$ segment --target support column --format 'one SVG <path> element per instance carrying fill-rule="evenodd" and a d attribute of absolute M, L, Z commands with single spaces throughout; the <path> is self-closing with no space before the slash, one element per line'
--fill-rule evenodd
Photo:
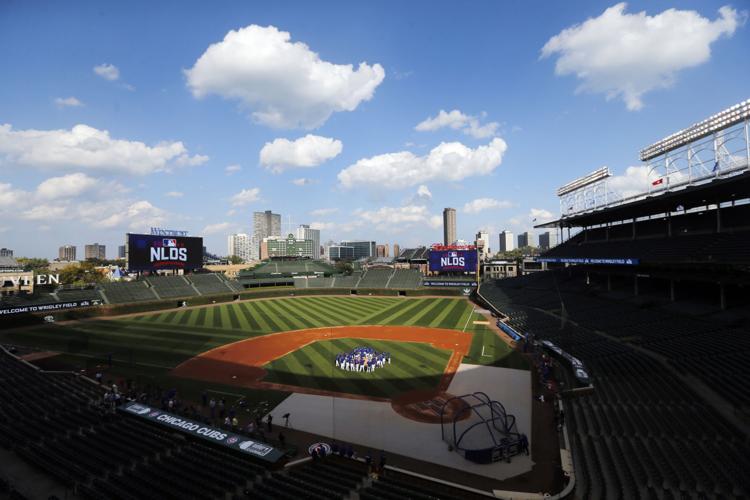
<path fill-rule="evenodd" d="M 717 234 L 722 232 L 721 213 L 720 208 L 720 203 L 717 203 L 716 216 L 716 230 Z"/>
<path fill-rule="evenodd" d="M 639 295 L 638 282 L 638 276 L 636 275 L 634 275 L 634 295 L 637 296 Z"/>
<path fill-rule="evenodd" d="M 719 286 L 720 310 L 726 310 L 726 305 L 725 288 L 723 283 L 720 283 Z"/>
<path fill-rule="evenodd" d="M 632 239 L 635 240 L 636 238 L 636 220 L 634 217 L 632 224 Z"/>
<path fill-rule="evenodd" d="M 670 237 L 672 236 L 671 215 L 671 209 L 667 214 L 667 236 Z"/>
<path fill-rule="evenodd" d="M 611 281 L 611 276 L 609 273 L 607 276 L 607 290 L 611 292 L 612 288 Z"/>
<path fill-rule="evenodd" d="M 673 279 L 670 279 L 670 300 L 671 302 L 675 302 L 675 283 Z"/>

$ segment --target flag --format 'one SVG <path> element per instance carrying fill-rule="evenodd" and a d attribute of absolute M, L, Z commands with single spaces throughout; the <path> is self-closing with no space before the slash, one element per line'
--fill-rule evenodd
<path fill-rule="evenodd" d="M 713 166 L 712 172 L 716 172 L 718 169 L 719 165 L 719 161 L 717 160 L 715 163 L 714 168 Z"/>
<path fill-rule="evenodd" d="M 663 177 L 652 182 L 652 186 L 656 186 L 662 184 L 664 180 Z"/>

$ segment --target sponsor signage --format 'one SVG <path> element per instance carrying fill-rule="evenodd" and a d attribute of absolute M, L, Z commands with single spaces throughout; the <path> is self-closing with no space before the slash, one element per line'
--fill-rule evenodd
<path fill-rule="evenodd" d="M 559 263 L 587 264 L 610 265 L 639 265 L 639 258 L 577 258 L 537 257 L 536 262 Z"/>
<path fill-rule="evenodd" d="M 133 271 L 181 270 L 194 270 L 202 267 L 203 240 L 199 237 L 184 237 L 137 234 L 127 234 L 127 249 L 128 270 Z"/>
<path fill-rule="evenodd" d="M 102 301 L 100 300 L 81 300 L 77 301 L 62 302 L 45 304 L 22 305 L 4 306 L 0 305 L 0 316 L 7 315 L 29 313 L 44 313 L 77 308 L 95 306 L 101 305 Z"/>
<path fill-rule="evenodd" d="M 477 260 L 476 250 L 431 250 L 429 256 L 429 270 L 435 272 L 476 272 Z"/>
<path fill-rule="evenodd" d="M 423 280 L 422 285 L 425 286 L 433 286 L 440 287 L 438 286 L 451 287 L 468 287 L 466 286 L 474 287 L 478 286 L 476 282 L 458 281 L 429 280 Z"/>
<path fill-rule="evenodd" d="M 166 236 L 178 236 L 183 237 L 188 236 L 188 231 L 180 230 L 165 229 L 156 227 L 151 227 L 151 235 Z"/>
<path fill-rule="evenodd" d="M 253 440 L 247 437 L 209 426 L 197 421 L 186 418 L 137 402 L 128 402 L 117 408 L 121 412 L 162 426 L 166 428 L 185 433 L 190 435 L 272 463 L 276 462 L 284 456 L 283 452 L 265 443 Z"/>

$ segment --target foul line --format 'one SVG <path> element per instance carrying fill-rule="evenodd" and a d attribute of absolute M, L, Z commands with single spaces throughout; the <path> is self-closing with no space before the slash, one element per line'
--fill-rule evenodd
<path fill-rule="evenodd" d="M 463 328 L 462 332 L 465 332 L 467 326 L 473 315 L 475 311 L 475 308 L 472 308 L 472 310 L 470 314 L 468 316 L 465 324 Z"/>

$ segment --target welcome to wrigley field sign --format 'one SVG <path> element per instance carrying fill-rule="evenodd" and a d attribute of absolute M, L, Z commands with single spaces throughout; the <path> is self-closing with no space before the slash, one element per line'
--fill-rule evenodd
<path fill-rule="evenodd" d="M 275 463 L 284 456 L 283 452 L 265 443 L 253 440 L 247 437 L 209 426 L 197 421 L 186 418 L 143 404 L 135 402 L 127 402 L 118 408 L 119 412 L 162 426 L 167 429 L 184 433 L 268 462 Z"/>

